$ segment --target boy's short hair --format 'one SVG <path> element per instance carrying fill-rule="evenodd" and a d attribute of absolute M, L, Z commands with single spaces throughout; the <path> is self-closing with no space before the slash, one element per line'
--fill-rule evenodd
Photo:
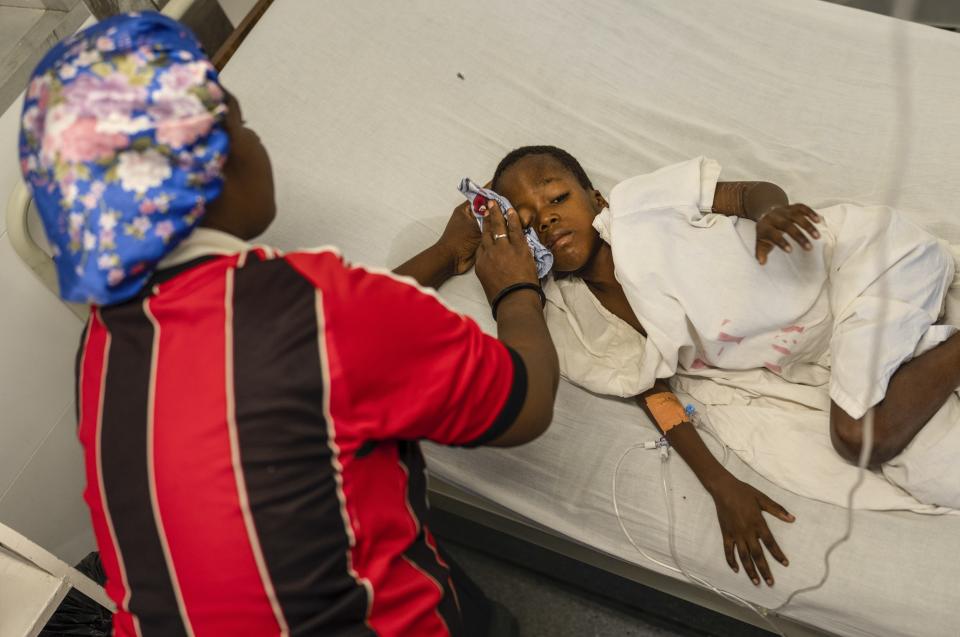
<path fill-rule="evenodd" d="M 549 155 L 557 160 L 576 177 L 581 186 L 589 191 L 594 189 L 591 181 L 577 159 L 564 150 L 554 146 L 544 145 L 518 147 L 506 155 L 498 164 L 492 182 L 493 190 L 497 190 L 496 185 L 503 172 L 523 157 L 530 155 Z"/>

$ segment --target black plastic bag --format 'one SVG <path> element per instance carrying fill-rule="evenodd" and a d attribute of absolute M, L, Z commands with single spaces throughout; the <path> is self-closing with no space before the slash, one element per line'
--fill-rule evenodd
<path fill-rule="evenodd" d="M 112 615 L 110 611 L 77 590 L 72 588 L 41 632 L 40 637 L 82 636 L 87 637 L 110 637 L 112 629 Z M 77 565 L 76 569 L 102 586 L 106 580 L 99 554 L 93 551 Z"/>

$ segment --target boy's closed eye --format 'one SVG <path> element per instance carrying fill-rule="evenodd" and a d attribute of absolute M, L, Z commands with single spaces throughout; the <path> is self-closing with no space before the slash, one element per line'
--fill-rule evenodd
<path fill-rule="evenodd" d="M 550 204 L 560 204 L 568 198 L 570 193 L 566 192 L 555 197 L 550 200 Z"/>

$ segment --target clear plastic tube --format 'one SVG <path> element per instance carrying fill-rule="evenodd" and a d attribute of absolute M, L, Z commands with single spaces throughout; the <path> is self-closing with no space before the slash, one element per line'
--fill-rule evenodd
<path fill-rule="evenodd" d="M 834 550 L 851 538 L 853 525 L 853 500 L 856 492 L 864 479 L 864 475 L 873 444 L 873 413 L 871 409 L 864 419 L 864 437 L 858 464 L 858 478 L 848 493 L 846 533 L 828 548 L 824 556 L 824 574 L 816 584 L 796 589 L 779 605 L 771 609 L 766 608 L 716 586 L 707 580 L 688 571 L 683 564 L 676 546 L 676 520 L 671 473 L 669 466 L 669 444 L 664 439 L 635 444 L 623 452 L 614 468 L 612 484 L 612 499 L 615 515 L 622 532 L 632 546 L 645 558 L 663 568 L 681 575 L 694 584 L 709 590 L 727 600 L 750 609 L 778 634 L 785 635 L 776 622 L 775 616 L 780 613 L 799 595 L 817 590 L 825 584 L 830 575 L 830 558 Z M 668 523 L 668 547 L 674 566 L 658 560 L 645 552 L 634 540 L 627 530 L 621 515 L 617 499 L 617 479 L 621 466 L 629 454 L 638 449 L 659 449 L 660 460 L 661 482 Z M 718 443 L 723 451 L 723 462 L 724 466 L 728 457 L 728 448 L 692 406 L 687 405 L 687 414 L 692 424 L 699 430 L 706 433 Z"/>
<path fill-rule="evenodd" d="M 614 468 L 612 483 L 612 501 L 615 515 L 622 532 L 632 546 L 646 559 L 662 568 L 681 575 L 694 584 L 712 591 L 716 594 L 732 602 L 750 609 L 763 619 L 778 634 L 783 635 L 773 618 L 767 615 L 767 610 L 735 594 L 717 587 L 705 579 L 687 571 L 680 560 L 676 546 L 675 529 L 675 513 L 673 509 L 672 487 L 669 469 L 669 445 L 663 437 L 659 441 L 639 443 L 627 448 L 621 455 Z M 617 480 L 621 466 L 629 454 L 639 449 L 654 449 L 659 449 L 661 473 L 661 482 L 667 513 L 669 550 L 675 566 L 656 559 L 645 552 L 635 541 L 627 530 L 620 512 L 617 497 Z M 719 442 L 714 433 L 704 429 Z M 726 458 L 726 447 L 720 443 L 724 450 L 724 461 Z"/>

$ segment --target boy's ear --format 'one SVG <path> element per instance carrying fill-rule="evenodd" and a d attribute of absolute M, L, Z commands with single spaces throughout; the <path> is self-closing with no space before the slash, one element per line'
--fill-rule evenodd
<path fill-rule="evenodd" d="M 593 189 L 593 198 L 597 213 L 604 208 L 610 207 L 608 203 L 598 189 Z"/>

